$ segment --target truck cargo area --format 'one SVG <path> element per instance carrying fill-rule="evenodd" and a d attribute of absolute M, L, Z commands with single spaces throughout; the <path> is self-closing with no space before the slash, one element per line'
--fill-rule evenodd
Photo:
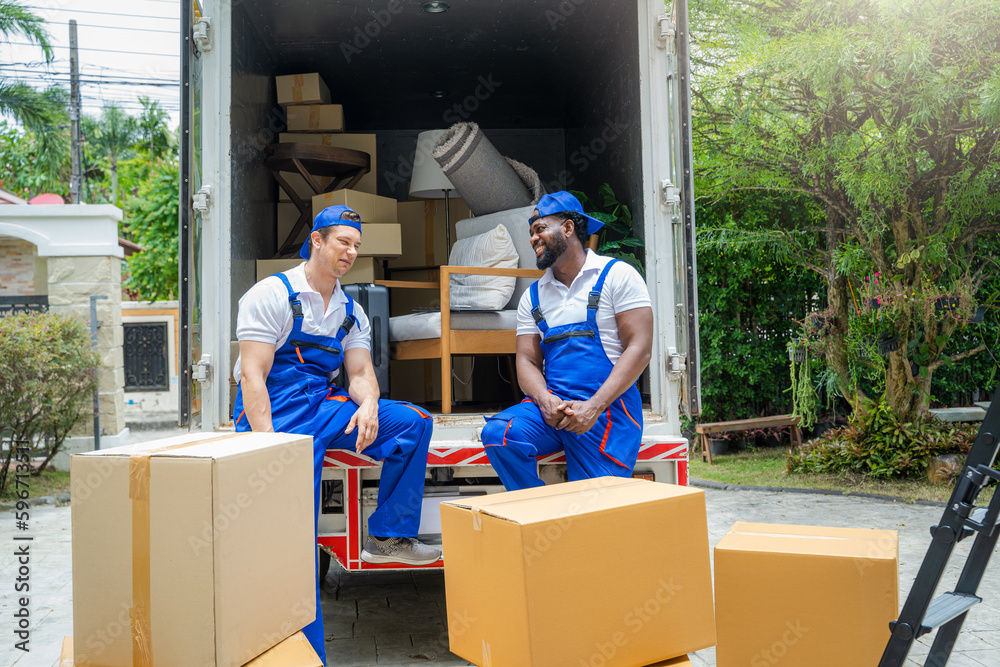
<path fill-rule="evenodd" d="M 254 260 L 271 257 L 277 247 L 275 209 L 279 189 L 262 161 L 268 145 L 276 143 L 285 126 L 284 112 L 276 100 L 274 76 L 317 71 L 330 88 L 333 103 L 344 106 L 346 132 L 376 134 L 378 194 L 406 201 L 417 136 L 421 130 L 442 129 L 462 120 L 478 123 L 501 152 L 535 169 L 549 190 L 578 189 L 596 196 L 596 188 L 606 181 L 635 214 L 637 229 L 642 229 L 642 156 L 638 101 L 639 80 L 637 3 L 621 1 L 547 3 L 492 0 L 452 3 L 448 12 L 426 12 L 419 2 L 336 2 L 245 0 L 232 8 L 231 188 L 232 322 L 234 327 L 238 299 L 255 281 Z"/>

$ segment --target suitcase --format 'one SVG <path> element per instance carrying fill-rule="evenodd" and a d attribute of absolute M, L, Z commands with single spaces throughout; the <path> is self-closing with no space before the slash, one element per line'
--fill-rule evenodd
<path fill-rule="evenodd" d="M 371 334 L 371 357 L 379 387 L 381 397 L 387 398 L 389 394 L 389 298 L 387 287 L 373 284 L 350 284 L 342 286 L 345 293 L 357 302 L 365 312 L 370 322 Z M 349 384 L 349 378 L 345 377 L 344 384 L 345 389 Z"/>

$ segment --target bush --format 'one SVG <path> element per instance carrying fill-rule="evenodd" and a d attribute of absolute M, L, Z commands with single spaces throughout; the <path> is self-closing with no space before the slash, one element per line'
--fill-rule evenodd
<path fill-rule="evenodd" d="M 796 452 L 790 453 L 787 458 L 787 470 L 793 473 L 857 472 L 879 479 L 924 476 L 930 457 L 945 454 L 958 454 L 964 459 L 970 450 L 979 429 L 978 424 L 948 423 L 939 421 L 930 416 L 914 421 L 904 422 L 882 401 L 868 404 L 863 412 L 856 412 L 848 426 L 829 430 L 821 436 L 806 443 Z"/>
<path fill-rule="evenodd" d="M 85 324 L 78 318 L 49 313 L 18 313 L 0 319 L 0 422 L 3 426 L 4 436 L 13 442 L 30 443 L 33 457 L 42 456 L 44 460 L 34 473 L 42 472 L 58 451 L 71 429 L 88 414 L 86 408 L 96 387 L 99 357 L 91 348 L 89 332 Z M 6 487 L 13 447 L 9 447 L 0 454 L 0 493 Z"/>

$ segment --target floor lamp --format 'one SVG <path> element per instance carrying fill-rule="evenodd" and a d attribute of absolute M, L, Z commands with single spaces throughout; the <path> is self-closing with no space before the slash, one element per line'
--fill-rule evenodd
<path fill-rule="evenodd" d="M 455 188 L 431 155 L 432 149 L 441 136 L 445 134 L 448 130 L 433 130 L 421 132 L 418 136 L 413 171 L 408 194 L 412 197 L 426 199 L 445 199 L 446 227 L 446 257 L 451 252 L 451 236 L 449 195 Z"/>

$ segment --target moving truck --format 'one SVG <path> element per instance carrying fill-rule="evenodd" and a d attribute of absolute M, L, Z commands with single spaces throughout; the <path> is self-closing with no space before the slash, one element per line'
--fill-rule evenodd
<path fill-rule="evenodd" d="M 276 208 L 280 190 L 263 160 L 287 127 L 287 114 L 278 101 L 275 76 L 317 72 L 328 87 L 332 103 L 341 104 L 346 132 L 375 135 L 377 148 L 372 165 L 376 194 L 406 202 L 417 136 L 423 130 L 446 128 L 458 121 L 475 121 L 503 154 L 535 168 L 548 191 L 572 189 L 592 194 L 605 182 L 632 211 L 636 233 L 645 240 L 646 279 L 653 302 L 656 332 L 647 381 L 651 418 L 647 430 L 681 443 L 680 413 L 698 414 L 700 399 L 690 130 L 686 0 L 668 6 L 661 0 L 390 0 L 319 2 L 308 0 L 196 0 L 182 4 L 181 295 L 181 422 L 202 431 L 231 427 L 230 376 L 238 299 L 256 280 L 256 260 L 272 257 L 277 249 Z M 330 487 L 343 501 L 348 479 Z"/>

